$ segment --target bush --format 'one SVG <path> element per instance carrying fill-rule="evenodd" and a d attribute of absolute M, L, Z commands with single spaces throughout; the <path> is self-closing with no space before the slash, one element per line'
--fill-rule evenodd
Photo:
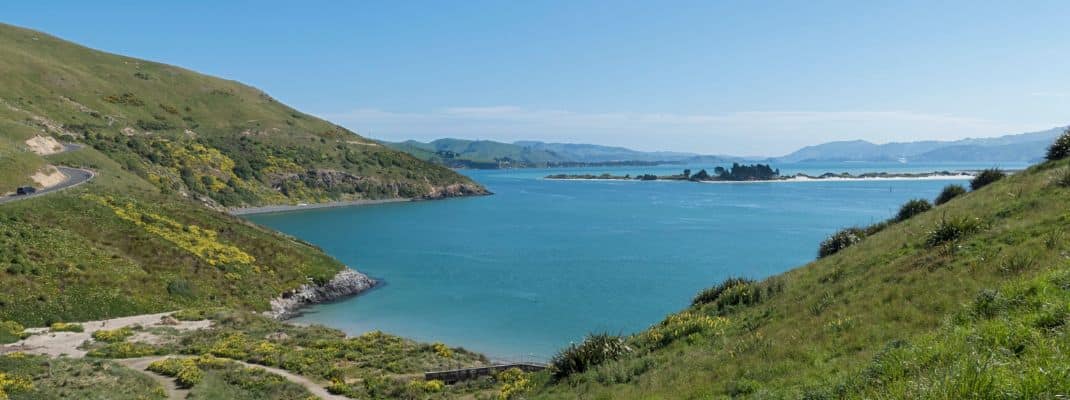
<path fill-rule="evenodd" d="M 819 245 L 819 258 L 823 258 L 834 254 L 850 246 L 863 240 L 865 236 L 865 232 L 861 229 L 852 227 L 844 229 L 830 236 Z"/>
<path fill-rule="evenodd" d="M 142 343 L 118 342 L 116 343 L 109 343 L 101 347 L 92 350 L 87 353 L 87 356 L 98 358 L 135 358 L 159 354 L 161 350 L 151 344 Z"/>
<path fill-rule="evenodd" d="M 1046 157 L 1047 159 L 1052 161 L 1059 160 L 1070 157 L 1070 128 L 1067 128 L 1061 136 L 1055 140 L 1055 141 L 1049 148 Z"/>
<path fill-rule="evenodd" d="M 723 333 L 725 327 L 730 323 L 726 317 L 717 317 L 685 311 L 677 314 L 673 314 L 658 324 L 652 327 L 641 336 L 641 344 L 648 348 L 655 349 L 662 348 L 681 338 L 696 338 L 705 335 L 719 335 Z"/>
<path fill-rule="evenodd" d="M 29 335 L 24 332 L 24 326 L 14 321 L 0 321 L 0 344 L 16 342 L 25 338 Z"/>
<path fill-rule="evenodd" d="M 939 206 L 946 203 L 954 198 L 964 194 L 968 191 L 962 186 L 957 184 L 953 184 L 944 187 L 940 194 L 939 194 L 935 200 L 935 205 Z"/>
<path fill-rule="evenodd" d="M 980 230 L 982 226 L 981 221 L 976 218 L 963 217 L 950 219 L 945 218 L 940 221 L 933 229 L 928 232 L 926 244 L 932 247 L 939 245 L 943 243 L 955 241 L 961 239 L 970 234 Z"/>
<path fill-rule="evenodd" d="M 1060 176 L 1056 178 L 1055 185 L 1066 188 L 1070 188 L 1070 169 L 1066 169 Z"/>
<path fill-rule="evenodd" d="M 972 190 L 976 190 L 995 182 L 1007 176 L 1004 172 L 997 168 L 990 168 L 982 171 L 971 180 L 970 185 Z"/>
<path fill-rule="evenodd" d="M 931 209 L 932 205 L 927 200 L 921 199 L 912 199 L 902 205 L 895 219 L 896 222 L 904 221 L 914 216 L 922 213 Z"/>
<path fill-rule="evenodd" d="M 604 362 L 615 359 L 627 353 L 631 352 L 631 348 L 625 344 L 624 339 L 618 336 L 603 333 L 590 335 L 580 344 L 572 344 L 553 357 L 550 363 L 550 367 L 552 379 L 556 381 L 577 373 L 581 373 Z"/>
<path fill-rule="evenodd" d="M 100 330 L 93 332 L 92 337 L 95 341 L 111 343 L 121 342 L 134 334 L 133 330 L 129 327 L 124 327 L 112 330 Z"/>
<path fill-rule="evenodd" d="M 83 332 L 84 330 L 83 326 L 79 324 L 75 323 L 69 323 L 58 322 L 51 324 L 50 329 L 53 332 Z"/>
<path fill-rule="evenodd" d="M 746 285 L 754 283 L 754 281 L 749 279 L 743 278 L 731 277 L 726 279 L 714 287 L 708 288 L 699 293 L 692 301 L 692 305 L 695 306 L 711 303 L 717 300 L 725 290 L 738 285 Z"/>
<path fill-rule="evenodd" d="M 190 388 L 203 380 L 203 371 L 199 368 L 195 359 L 191 358 L 176 358 L 172 357 L 152 362 L 148 365 L 147 370 L 163 375 L 176 378 L 176 383 L 183 388 Z"/>

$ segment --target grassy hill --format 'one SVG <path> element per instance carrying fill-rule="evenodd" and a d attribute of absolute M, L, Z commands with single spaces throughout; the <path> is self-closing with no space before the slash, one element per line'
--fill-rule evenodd
<path fill-rule="evenodd" d="M 30 30 L 0 24 L 0 134 L 0 193 L 31 183 L 30 175 L 51 164 L 93 169 L 98 177 L 79 187 L 0 205 L 0 321 L 11 320 L 30 326 L 213 305 L 255 310 L 268 309 L 270 298 L 309 282 L 325 282 L 345 267 L 315 247 L 217 211 L 226 207 L 357 199 L 404 198 L 432 198 L 485 193 L 483 188 L 458 174 L 372 142 L 342 128 L 287 107 L 255 88 L 170 66 L 96 51 Z M 44 156 L 26 141 L 36 137 L 86 144 L 82 149 Z"/>
<path fill-rule="evenodd" d="M 1038 165 L 901 222 L 894 222 L 844 250 L 791 271 L 759 282 L 730 281 L 697 297 L 695 305 L 638 334 L 617 341 L 612 337 L 596 337 L 587 344 L 563 353 L 559 365 L 575 366 L 576 373 L 545 376 L 533 398 L 643 399 L 658 398 L 700 399 L 742 396 L 761 398 L 1051 398 L 1070 392 L 1070 235 L 1070 159 Z"/>
<path fill-rule="evenodd" d="M 334 200 L 437 197 L 484 192 L 481 187 L 460 175 L 382 146 L 349 131 L 281 104 L 260 90 L 235 82 L 203 75 L 176 67 L 97 51 L 30 30 L 0 24 L 0 120 L 0 134 L 14 141 L 42 133 L 88 144 L 164 192 L 192 196 L 214 205 L 233 207 Z"/>

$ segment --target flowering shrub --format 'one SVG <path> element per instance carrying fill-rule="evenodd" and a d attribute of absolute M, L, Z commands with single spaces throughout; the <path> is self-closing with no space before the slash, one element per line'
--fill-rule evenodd
<path fill-rule="evenodd" d="M 9 397 L 8 393 L 12 393 L 28 391 L 33 389 L 33 385 L 30 379 L 20 376 L 8 375 L 0 371 L 0 400 L 7 400 Z"/>
<path fill-rule="evenodd" d="M 204 373 L 198 366 L 197 360 L 193 358 L 177 358 L 171 357 L 150 363 L 147 370 L 163 375 L 175 378 L 180 387 L 188 388 L 200 383 L 203 379 Z"/>
<path fill-rule="evenodd" d="M 130 358 L 141 357 L 158 354 L 161 350 L 152 345 L 144 343 L 118 342 L 116 343 L 110 343 L 102 347 L 91 350 L 86 354 L 90 357 L 105 358 Z"/>
<path fill-rule="evenodd" d="M 25 328 L 17 322 L 13 321 L 0 321 L 0 343 L 5 343 L 14 342 L 23 339 L 28 336 L 24 331 Z"/>
<path fill-rule="evenodd" d="M 83 332 L 84 330 L 83 326 L 79 324 L 75 323 L 69 323 L 57 322 L 50 325 L 50 330 L 54 332 Z"/>
<path fill-rule="evenodd" d="M 420 380 L 413 380 L 409 382 L 409 387 L 414 390 L 425 393 L 437 393 L 441 392 L 445 389 L 445 385 L 443 381 L 437 380 L 422 381 Z"/>
<path fill-rule="evenodd" d="M 857 228 L 846 228 L 830 236 L 819 245 L 819 258 L 823 258 L 836 253 L 854 244 L 862 241 L 865 236 L 865 232 Z"/>
<path fill-rule="evenodd" d="M 1045 158 L 1052 161 L 1070 157 L 1070 128 L 1068 128 L 1049 148 Z"/>
<path fill-rule="evenodd" d="M 680 338 L 688 337 L 694 335 L 721 335 L 729 324 L 729 319 L 722 317 L 713 317 L 686 311 L 671 315 L 666 319 L 648 330 L 641 338 L 644 342 L 654 348 L 661 348 Z"/>
<path fill-rule="evenodd" d="M 432 347 L 436 355 L 445 358 L 452 358 L 453 354 L 452 350 L 449 347 L 442 343 L 437 342 L 432 345 Z"/>
<path fill-rule="evenodd" d="M 129 327 L 124 327 L 112 330 L 102 330 L 94 331 L 92 335 L 93 339 L 100 342 L 109 342 L 107 343 L 121 342 L 134 334 L 133 330 Z"/>
<path fill-rule="evenodd" d="M 529 379 L 527 374 L 517 368 L 511 368 L 497 374 L 495 378 L 498 382 L 502 384 L 501 388 L 497 396 L 498 400 L 509 400 L 518 398 L 527 392 L 531 390 L 534 386 L 533 382 Z"/>
<path fill-rule="evenodd" d="M 173 243 L 179 247 L 196 255 L 210 265 L 214 266 L 233 265 L 250 265 L 255 262 L 255 258 L 237 247 L 219 242 L 215 231 L 201 228 L 195 225 L 185 225 L 164 216 L 139 210 L 133 203 L 120 204 L 110 197 L 105 197 L 87 194 L 85 198 L 96 202 L 111 208 L 117 216 Z"/>

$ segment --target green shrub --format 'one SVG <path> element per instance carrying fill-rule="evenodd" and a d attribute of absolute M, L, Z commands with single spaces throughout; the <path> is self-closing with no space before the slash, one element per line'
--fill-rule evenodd
<path fill-rule="evenodd" d="M 880 221 L 882 222 L 875 223 L 868 226 L 863 229 L 864 237 L 867 237 L 875 234 L 885 229 L 889 225 L 889 221 Z"/>
<path fill-rule="evenodd" d="M 1055 141 L 1049 148 L 1047 152 L 1046 158 L 1052 161 L 1059 160 L 1070 157 L 1070 128 L 1067 128 L 1061 136 L 1055 140 Z"/>
<path fill-rule="evenodd" d="M 858 228 L 853 227 L 851 228 L 846 228 L 830 236 L 820 244 L 818 258 L 823 258 L 834 254 L 850 246 L 863 240 L 865 236 L 865 232 Z"/>
<path fill-rule="evenodd" d="M 603 333 L 589 335 L 581 344 L 572 344 L 553 357 L 550 364 L 551 376 L 556 381 L 577 373 L 581 373 L 604 362 L 615 359 L 632 351 L 630 347 L 626 345 L 624 339 L 619 336 Z"/>
<path fill-rule="evenodd" d="M 144 343 L 118 342 L 114 343 L 109 343 L 101 347 L 92 350 L 87 353 L 87 356 L 98 358 L 131 358 L 142 357 L 159 354 L 162 350 L 152 345 Z"/>
<path fill-rule="evenodd" d="M 50 329 L 53 332 L 83 332 L 84 330 L 83 325 L 75 323 L 70 323 L 56 322 L 51 324 Z"/>
<path fill-rule="evenodd" d="M 932 247 L 948 242 L 952 242 L 963 238 L 982 229 L 982 224 L 980 220 L 976 218 L 964 217 L 960 218 L 942 219 L 933 229 L 928 232 L 926 244 Z"/>
<path fill-rule="evenodd" d="M 110 343 L 121 342 L 134 334 L 133 330 L 129 327 L 124 327 L 112 330 L 97 330 L 92 333 L 92 338 L 97 341 Z"/>
<path fill-rule="evenodd" d="M 931 209 L 932 205 L 927 200 L 921 199 L 912 199 L 902 205 L 895 218 L 896 222 L 904 221 L 914 216 L 922 213 Z"/>
<path fill-rule="evenodd" d="M 1005 177 L 1006 175 L 1003 171 L 997 168 L 990 168 L 982 171 L 971 180 L 970 184 L 971 190 L 976 190 L 995 182 Z"/>
<path fill-rule="evenodd" d="M 754 281 L 749 279 L 743 278 L 731 277 L 726 279 L 716 286 L 705 289 L 695 296 L 692 301 L 692 305 L 695 306 L 714 302 L 719 298 L 724 291 L 734 286 L 741 285 L 746 285 L 754 283 Z"/>
<path fill-rule="evenodd" d="M 952 184 L 944 187 L 940 194 L 936 198 L 934 203 L 938 206 L 946 203 L 954 198 L 964 194 L 968 191 L 963 186 L 956 184 Z"/>
<path fill-rule="evenodd" d="M 0 344 L 11 343 L 27 338 L 28 334 L 24 332 L 24 327 L 16 321 L 0 321 Z"/>
<path fill-rule="evenodd" d="M 193 358 L 179 358 L 172 357 L 152 362 L 148 365 L 147 370 L 166 376 L 174 377 L 177 384 L 183 388 L 190 388 L 203 380 L 204 372 L 199 368 L 197 360 Z"/>

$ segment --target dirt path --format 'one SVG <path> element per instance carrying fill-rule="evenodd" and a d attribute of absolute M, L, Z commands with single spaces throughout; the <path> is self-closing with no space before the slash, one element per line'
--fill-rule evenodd
<path fill-rule="evenodd" d="M 147 370 L 149 364 L 155 361 L 171 357 L 185 358 L 189 356 L 175 356 L 157 356 L 129 359 L 115 360 L 123 365 L 148 375 L 162 384 L 168 393 L 169 399 L 185 399 L 190 390 L 178 388 L 173 378 L 163 376 Z M 317 397 L 327 400 L 350 400 L 348 397 L 332 394 L 317 383 L 307 378 L 281 369 L 254 364 L 228 358 L 227 360 L 240 364 L 246 367 L 260 369 L 280 376 L 303 387 Z"/>
<path fill-rule="evenodd" d="M 349 398 L 344 396 L 332 394 L 315 382 L 305 377 L 291 373 L 287 371 L 276 368 L 259 365 L 236 360 L 230 360 L 249 367 L 262 369 L 283 377 L 292 382 L 304 387 L 314 395 L 322 399 L 329 400 L 349 400 Z"/>
<path fill-rule="evenodd" d="M 145 374 L 161 384 L 165 389 L 170 400 L 181 400 L 186 399 L 190 391 L 189 389 L 184 389 L 179 387 L 173 378 L 157 374 L 147 370 L 149 364 L 155 361 L 166 358 L 166 356 L 149 357 L 128 359 L 114 360 L 119 364 Z"/>
<path fill-rule="evenodd" d="M 0 346 L 0 354 L 17 351 L 33 354 L 47 355 L 53 357 L 64 355 L 75 357 L 82 357 L 86 356 L 86 351 L 77 348 L 84 342 L 91 339 L 92 333 L 98 330 L 106 329 L 110 330 L 135 325 L 140 325 L 145 328 L 161 326 L 171 327 L 180 330 L 193 330 L 206 328 L 211 325 L 210 321 L 180 321 L 175 325 L 164 325 L 161 318 L 172 313 L 159 313 L 117 318 L 105 320 L 84 322 L 80 323 L 84 327 L 84 332 L 52 332 L 47 328 L 30 328 L 25 330 L 32 336 L 14 343 Z"/>

